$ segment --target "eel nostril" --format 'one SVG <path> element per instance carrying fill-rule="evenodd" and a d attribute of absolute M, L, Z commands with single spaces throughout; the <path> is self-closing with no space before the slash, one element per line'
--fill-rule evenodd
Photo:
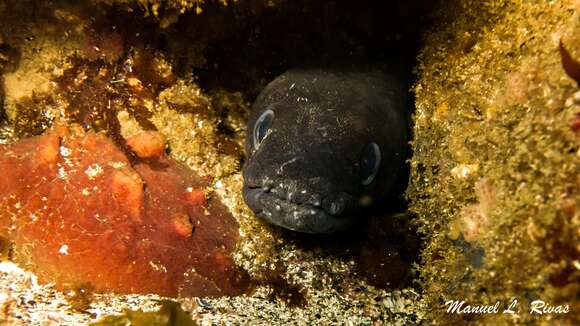
<path fill-rule="evenodd" d="M 341 194 L 335 194 L 337 195 L 330 196 L 324 199 L 322 203 L 322 206 L 325 211 L 329 214 L 334 216 L 339 215 L 345 212 L 347 204 L 347 201 L 345 197 Z"/>
<path fill-rule="evenodd" d="M 337 202 L 333 202 L 330 206 L 329 213 L 332 215 L 337 215 L 341 213 L 344 207 L 345 206 L 341 204 L 343 203 Z"/>
<path fill-rule="evenodd" d="M 322 203 L 320 195 L 316 195 L 318 194 L 312 196 L 311 204 L 316 207 L 321 207 Z"/>

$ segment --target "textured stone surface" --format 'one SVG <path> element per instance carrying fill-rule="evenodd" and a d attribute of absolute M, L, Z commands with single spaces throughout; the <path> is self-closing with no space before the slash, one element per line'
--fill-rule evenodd
<path fill-rule="evenodd" d="M 489 2 L 473 1 L 447 1 L 437 10 L 434 28 L 427 33 L 426 43 L 419 57 L 416 107 L 411 180 L 407 193 L 411 202 L 410 210 L 418 216 L 417 223 L 426 240 L 422 255 L 421 284 L 425 292 L 424 300 L 430 308 L 429 318 L 444 324 L 465 322 L 466 318 L 484 324 L 504 324 L 512 322 L 578 324 L 580 265 L 580 213 L 579 178 L 580 162 L 579 137 L 575 126 L 580 109 L 580 91 L 572 69 L 580 58 L 580 6 L 578 1 L 502 1 Z M 446 300 L 464 300 L 471 305 L 492 305 L 500 301 L 502 311 L 517 299 L 517 314 L 446 314 Z M 530 306 L 534 300 L 542 300 L 550 306 L 569 306 L 570 313 L 530 314 Z"/>

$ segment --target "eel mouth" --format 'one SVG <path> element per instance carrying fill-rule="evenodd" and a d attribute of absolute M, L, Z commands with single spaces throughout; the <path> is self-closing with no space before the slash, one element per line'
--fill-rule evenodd
<path fill-rule="evenodd" d="M 245 185 L 243 188 L 243 196 L 245 201 L 258 217 L 272 224 L 298 232 L 315 234 L 322 233 L 332 233 L 344 229 L 354 223 L 354 219 L 348 213 L 352 207 L 353 198 L 349 195 L 343 194 L 339 201 L 334 201 L 328 205 L 315 205 L 308 203 L 303 203 L 293 202 L 280 197 L 274 192 L 267 191 L 260 187 L 249 187 Z"/>

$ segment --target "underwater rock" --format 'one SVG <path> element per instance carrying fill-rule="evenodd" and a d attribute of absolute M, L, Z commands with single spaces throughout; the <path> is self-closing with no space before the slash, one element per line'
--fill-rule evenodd
<path fill-rule="evenodd" d="M 195 325 L 190 314 L 184 310 L 179 303 L 169 300 L 164 300 L 160 302 L 159 310 L 147 312 L 140 310 L 133 310 L 127 309 L 120 315 L 107 316 L 97 322 L 91 324 L 91 326 L 129 325 L 156 325 L 163 326 L 167 325 L 186 326 L 191 326 Z"/>
<path fill-rule="evenodd" d="M 137 155 L 148 159 L 131 163 L 127 156 L 111 140 L 101 133 L 85 132 L 79 125 L 68 126 L 59 125 L 39 136 L 22 140 L 14 144 L 0 146 L 0 171 L 9 172 L 0 181 L 0 235 L 14 242 L 13 260 L 34 271 L 43 282 L 54 282 L 58 288 L 73 288 L 89 284 L 96 291 L 109 291 L 119 293 L 155 293 L 167 296 L 212 296 L 237 294 L 244 289 L 244 278 L 229 256 L 238 238 L 238 225 L 222 203 L 203 194 L 208 182 L 166 156 Z M 150 131 L 139 141 L 139 134 L 131 139 L 145 153 L 158 153 L 160 136 L 152 135 Z"/>
<path fill-rule="evenodd" d="M 569 2 L 540 1 L 536 2 L 496 1 L 484 4 L 479 1 L 449 1 L 442 4 L 434 16 L 435 28 L 427 33 L 426 41 L 417 61 L 416 106 L 411 174 L 407 195 L 410 211 L 417 216 L 416 223 L 425 240 L 421 255 L 420 284 L 425 294 L 422 299 L 427 308 L 426 315 L 434 324 L 579 324 L 580 242 L 579 181 L 578 177 L 580 152 L 574 119 L 579 111 L 578 91 L 580 30 L 579 11 Z M 514 302 L 518 303 L 514 313 L 480 314 L 450 314 L 443 304 L 448 300 L 462 300 L 470 304 L 492 305 L 499 301 L 502 310 Z M 530 308 L 539 300 L 553 306 L 570 306 L 570 313 L 536 313 Z"/>
<path fill-rule="evenodd" d="M 404 163 L 407 155 L 409 99 L 405 81 L 396 71 L 383 72 L 378 69 L 361 67 L 333 69 L 309 68 L 293 69 L 278 77 L 265 88 L 254 103 L 248 122 L 246 142 L 247 161 L 244 170 L 244 198 L 249 207 L 260 217 L 273 224 L 296 231 L 308 233 L 330 233 L 345 229 L 356 222 L 361 210 L 391 194 L 397 181 L 404 175 Z"/>

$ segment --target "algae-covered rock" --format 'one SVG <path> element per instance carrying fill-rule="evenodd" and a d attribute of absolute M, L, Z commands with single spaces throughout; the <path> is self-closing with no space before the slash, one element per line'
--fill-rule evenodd
<path fill-rule="evenodd" d="M 178 303 L 168 300 L 160 302 L 160 308 L 156 311 L 148 312 L 128 310 L 125 310 L 122 315 L 105 317 L 100 321 L 90 324 L 94 326 L 107 326 L 136 325 L 165 326 L 193 326 L 194 323 L 190 316 L 181 307 Z"/>
<path fill-rule="evenodd" d="M 580 54 L 580 2 L 576 0 L 548 1 L 364 1 L 357 3 L 343 1 L 221 0 L 163 0 L 21 1 L 0 1 L 0 139 L 0 145 L 41 133 L 59 120 L 81 123 L 87 130 L 104 132 L 126 151 L 127 141 L 140 132 L 158 130 L 168 141 L 168 155 L 209 179 L 206 196 L 224 201 L 238 222 L 241 239 L 234 255 L 235 263 L 252 275 L 253 290 L 241 296 L 209 299 L 185 298 L 177 299 L 197 324 L 314 324 L 401 324 L 477 322 L 481 323 L 578 323 L 580 266 L 579 162 L 580 96 L 578 81 Z M 279 230 L 259 222 L 241 199 L 243 155 L 241 151 L 248 108 L 261 87 L 287 69 L 300 65 L 352 61 L 379 63 L 396 54 L 414 59 L 418 47 L 415 114 L 410 183 L 406 193 L 410 212 L 391 216 L 379 210 L 369 224 L 333 238 L 307 238 Z M 172 320 L 153 312 L 160 303 L 152 296 L 135 297 L 96 293 L 77 311 L 51 285 L 39 285 L 33 275 L 0 261 L 0 318 L 11 322 L 75 324 L 99 321 L 104 315 L 143 311 L 103 320 L 112 323 L 125 323 L 131 318 Z M 464 305 L 498 305 L 498 314 L 446 314 L 448 300 L 465 301 Z M 541 299 L 553 309 L 542 315 L 529 313 L 532 301 Z M 0 239 L 0 258 L 13 257 L 9 243 Z M 419 244 L 415 230 L 423 237 L 421 262 L 414 261 Z M 432 10 L 433 20 L 425 30 L 425 12 Z M 515 314 L 502 313 L 510 307 Z"/>
<path fill-rule="evenodd" d="M 390 322 L 404 324 L 422 319 L 422 312 L 417 308 L 419 293 L 412 285 L 413 273 L 410 267 L 417 256 L 417 241 L 404 214 L 392 219 L 386 214 L 352 232 L 332 238 L 310 238 L 282 231 L 260 222 L 244 204 L 241 196 L 243 155 L 241 151 L 249 105 L 258 91 L 271 78 L 285 69 L 323 57 L 356 55 L 359 59 L 372 50 L 380 55 L 384 46 L 406 36 L 372 26 L 398 26 L 396 22 L 377 18 L 380 12 L 372 8 L 387 8 L 372 4 L 350 8 L 348 16 L 342 15 L 345 4 L 309 2 L 288 2 L 285 7 L 272 8 L 269 1 L 250 1 L 226 6 L 212 2 L 202 14 L 169 8 L 177 1 L 159 2 L 158 13 L 149 12 L 156 1 L 147 1 L 147 6 L 138 5 L 141 1 L 42 2 L 29 0 L 0 2 L 0 18 L 9 23 L 0 25 L 0 73 L 4 116 L 0 120 L 0 144 L 12 144 L 40 134 L 58 123 L 78 123 L 85 131 L 112 139 L 110 146 L 97 146 L 92 152 L 100 160 L 111 146 L 122 152 L 131 167 L 148 160 L 159 174 L 167 172 L 167 165 L 149 154 L 167 155 L 202 176 L 207 187 L 200 191 L 190 185 L 195 200 L 222 201 L 237 221 L 228 225 L 239 230 L 240 238 L 234 253 L 235 264 L 252 276 L 251 285 L 244 295 L 215 298 L 176 298 L 198 324 L 315 323 L 330 324 L 345 321 L 355 324 Z M 71 288 L 46 284 L 47 279 L 19 269 L 12 262 L 2 261 L 0 265 L 0 320 L 33 324 L 53 323 L 76 325 L 100 320 L 105 315 L 116 315 L 128 309 L 145 312 L 125 315 L 157 319 L 158 314 L 147 314 L 158 305 L 154 295 L 131 296 L 114 294 L 128 291 L 95 287 L 91 279 L 82 279 Z M 86 268 L 60 230 L 78 224 L 78 219 L 61 223 L 61 214 L 47 215 L 40 219 L 60 231 L 52 234 L 49 227 L 41 230 L 52 241 L 59 241 L 59 252 L 44 246 L 54 255 L 71 255 L 73 266 Z M 39 188 L 34 187 L 31 195 L 47 212 L 69 203 L 81 209 L 91 222 L 104 216 L 71 197 L 53 202 L 37 198 Z M 161 265 L 144 255 L 136 254 L 147 266 L 143 267 L 131 259 L 128 266 L 147 272 L 150 268 L 159 271 L 171 285 L 179 282 Z M 199 233 L 206 223 L 189 225 L 180 213 L 173 224 L 180 233 Z M 61 301 L 84 284 L 96 292 L 79 303 Z M 2 256 L 19 264 L 15 251 L 22 247 L 0 240 Z M 142 148 L 138 135 L 159 135 L 155 146 Z M 156 203 L 141 207 L 150 211 L 177 197 L 168 193 Z M 105 251 L 85 251 L 89 258 L 115 256 Z M 25 179 L 12 174 L 5 179 L 27 188 Z M 160 235 L 159 228 L 140 225 L 134 229 Z M 57 151 L 69 155 L 66 143 L 56 141 Z M 189 248 L 207 256 L 207 250 L 193 242 Z M 113 217 L 119 217 L 114 207 L 97 200 L 99 208 L 113 209 Z M 26 224 L 29 214 L 8 216 Z M 74 269 L 61 264 L 52 266 L 77 275 Z M 126 317 L 104 319 L 112 323 L 127 323 Z M 98 232 L 95 227 L 81 228 L 84 235 Z M 116 275 L 119 271 L 110 264 L 99 264 Z M 220 218 L 208 209 L 204 213 L 209 220 Z M 60 193 L 54 183 L 48 183 L 48 191 Z M 119 228 L 110 233 L 125 240 Z M 173 250 L 176 246 L 160 243 L 164 249 Z M 140 273 L 129 273 L 129 279 L 137 279 Z M 294 23 L 303 20 L 315 22 L 311 25 Z M 103 194 L 109 194 L 109 186 L 103 184 Z M 176 263 L 175 255 L 162 256 Z M 90 246 L 85 238 L 72 238 Z M 214 236 L 217 244 L 225 234 Z M 340 33 L 329 33 L 336 28 L 345 30 Z M 144 184 L 145 191 L 156 183 Z M 174 295 L 171 291 L 157 294 Z M 86 174 L 83 167 L 77 173 Z"/>
<path fill-rule="evenodd" d="M 580 60 L 580 9 L 577 1 L 493 1 L 449 1 L 438 10 L 433 28 L 427 33 L 426 44 L 419 57 L 418 80 L 415 86 L 416 104 L 411 181 L 407 193 L 411 211 L 418 216 L 417 223 L 426 240 L 420 269 L 426 304 L 431 307 L 430 318 L 440 322 L 471 320 L 482 322 L 577 322 L 579 317 L 580 245 L 580 154 L 577 122 L 580 109 L 580 90 L 576 80 L 565 71 L 562 53 L 572 62 Z M 499 312 L 490 314 L 447 314 L 447 300 L 465 300 L 465 305 L 493 305 L 499 301 Z M 539 300 L 561 312 L 541 310 Z M 516 314 L 503 313 L 510 306 Z"/>

